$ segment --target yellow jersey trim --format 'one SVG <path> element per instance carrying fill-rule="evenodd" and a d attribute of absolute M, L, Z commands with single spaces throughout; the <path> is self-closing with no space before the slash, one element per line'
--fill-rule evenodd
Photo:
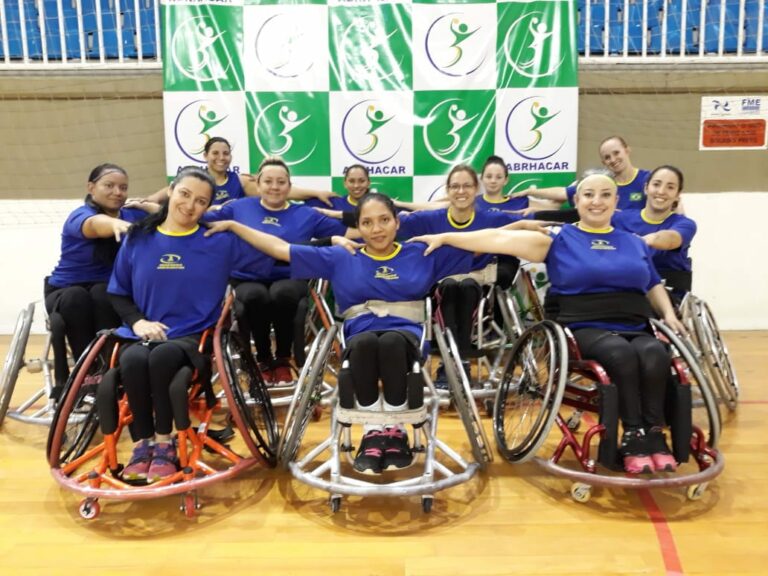
<path fill-rule="evenodd" d="M 349 204 L 354 207 L 355 207 L 358 205 L 358 201 L 354 200 L 351 196 L 348 195 L 346 198 L 348 203 Z"/>
<path fill-rule="evenodd" d="M 383 256 L 378 256 L 371 254 L 367 252 L 365 246 L 360 250 L 363 254 L 372 259 L 378 261 L 384 261 L 389 260 L 397 256 L 400 252 L 402 248 L 401 244 L 397 242 L 394 243 L 395 248 L 389 255 Z"/>
<path fill-rule="evenodd" d="M 178 237 L 182 237 L 191 235 L 198 231 L 200 227 L 198 223 L 194 228 L 188 231 L 180 232 L 174 232 L 166 230 L 159 226 L 157 228 L 158 232 L 167 236 Z"/>
<path fill-rule="evenodd" d="M 266 209 L 273 212 L 282 211 L 289 209 L 291 205 L 290 201 L 286 201 L 282 208 L 271 208 L 265 205 L 263 199 L 260 199 L 260 205 Z"/>
<path fill-rule="evenodd" d="M 630 184 L 636 179 L 639 172 L 639 168 L 635 168 L 632 176 L 629 180 L 622 182 L 616 181 L 617 186 L 625 186 Z"/>
<path fill-rule="evenodd" d="M 499 200 L 492 199 L 490 198 L 485 194 L 484 193 L 483 198 L 486 202 L 493 204 L 499 204 L 504 203 L 510 200 L 511 199 L 507 196 L 500 196 Z"/>
<path fill-rule="evenodd" d="M 466 223 L 460 224 L 456 223 L 451 214 L 451 210 L 452 209 L 448 208 L 447 213 L 447 218 L 450 225 L 454 228 L 458 229 L 462 229 L 466 228 L 472 224 L 475 218 L 476 213 L 474 210 L 471 217 Z"/>
<path fill-rule="evenodd" d="M 615 229 L 611 225 L 606 228 L 597 229 L 588 227 L 584 225 L 580 222 L 574 224 L 581 230 L 589 233 L 602 234 L 606 234 L 610 233 Z"/>
<path fill-rule="evenodd" d="M 640 214 L 643 221 L 649 224 L 655 225 L 662 224 L 665 220 L 670 217 L 672 213 L 670 210 L 670 213 L 660 220 L 652 220 L 646 216 L 646 210 L 647 209 L 643 208 Z"/>

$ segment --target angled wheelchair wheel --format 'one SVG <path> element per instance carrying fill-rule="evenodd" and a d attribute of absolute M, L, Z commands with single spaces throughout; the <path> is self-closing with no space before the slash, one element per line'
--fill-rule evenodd
<path fill-rule="evenodd" d="M 259 457 L 269 466 L 275 466 L 277 459 L 278 430 L 271 399 L 261 374 L 256 365 L 252 355 L 244 346 L 239 333 L 230 331 L 222 336 L 222 348 L 226 351 L 223 358 L 227 379 L 222 381 L 222 386 L 232 409 L 232 416 L 244 437 L 246 444 L 253 455 Z"/>
<path fill-rule="evenodd" d="M 319 402 L 321 394 L 321 388 L 327 360 L 335 340 L 337 327 L 334 323 L 329 330 L 322 329 L 313 343 L 299 377 L 291 403 L 288 410 L 283 431 L 278 448 L 278 461 L 283 468 L 287 469 L 290 462 L 294 460 L 315 405 Z"/>
<path fill-rule="evenodd" d="M 702 400 L 701 406 L 693 409 L 693 424 L 699 428 L 706 434 L 708 445 L 713 448 L 717 447 L 721 432 L 721 420 L 716 397 L 704 370 L 702 370 L 692 346 L 684 339 L 679 336 L 665 324 L 655 319 L 651 319 L 651 323 L 654 327 L 671 345 L 673 358 L 679 358 L 684 361 L 686 376 L 692 388 L 691 392 L 693 397 L 699 396 Z"/>
<path fill-rule="evenodd" d="M 534 456 L 546 439 L 556 418 L 564 393 L 567 375 L 567 345 L 565 335 L 561 327 L 551 321 L 542 321 L 528 328 L 520 337 L 516 343 L 498 390 L 494 407 L 494 429 L 498 450 L 506 460 L 518 463 L 527 461 Z"/>
<path fill-rule="evenodd" d="M 467 376 L 461 368 L 461 359 L 450 329 L 441 330 L 437 323 L 433 328 L 435 337 L 444 366 L 452 397 L 468 437 L 473 456 L 482 467 L 493 460 L 492 452 L 473 397 Z"/>
<path fill-rule="evenodd" d="M 84 454 L 99 430 L 98 412 L 96 405 L 96 395 L 98 386 L 109 367 L 109 363 L 105 354 L 112 339 L 109 334 L 103 334 L 91 343 L 78 360 L 61 394 L 59 402 L 54 413 L 49 431 L 46 453 L 47 458 L 52 468 L 58 468 L 75 460 Z"/>
<path fill-rule="evenodd" d="M 739 387 L 735 372 L 726 346 L 720 334 L 716 321 L 709 305 L 698 297 L 695 301 L 695 319 L 694 326 L 705 360 L 710 370 L 713 387 L 715 387 L 722 402 L 731 411 L 735 410 L 738 403 Z"/>
<path fill-rule="evenodd" d="M 19 372 L 24 365 L 24 355 L 28 341 L 34 314 L 35 303 L 31 303 L 19 314 L 6 358 L 4 363 L 0 380 L 0 427 L 6 416 L 15 387 Z"/>

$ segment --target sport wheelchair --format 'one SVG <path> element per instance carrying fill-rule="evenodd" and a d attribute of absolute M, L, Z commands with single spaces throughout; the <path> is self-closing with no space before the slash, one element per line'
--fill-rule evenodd
<path fill-rule="evenodd" d="M 31 303 L 19 313 L 0 379 L 0 427 L 6 417 L 26 423 L 50 426 L 55 408 L 53 362 L 51 354 L 55 348 L 65 357 L 67 350 L 64 333 L 63 319 L 56 313 L 49 316 L 42 301 Z M 30 373 L 42 372 L 43 378 L 42 386 L 15 408 L 9 410 L 18 377 L 23 367 Z M 39 358 L 27 358 L 29 338 L 35 313 L 37 307 L 43 310 L 47 332 L 42 354 Z M 45 402 L 42 406 L 40 400 Z"/>
<path fill-rule="evenodd" d="M 240 340 L 238 332 L 230 327 L 231 295 L 227 300 L 215 329 L 206 331 L 201 342 L 201 351 L 210 337 L 213 341 L 213 362 L 217 373 L 212 379 L 198 373 L 194 375 L 190 389 L 170 393 L 178 436 L 179 471 L 153 484 L 133 484 L 121 478 L 121 453 L 129 451 L 130 441 L 121 442 L 122 431 L 131 426 L 132 416 L 115 367 L 119 342 L 109 333 L 102 333 L 77 362 L 54 414 L 47 445 L 47 457 L 53 477 L 60 485 L 83 496 L 79 511 L 84 519 L 96 518 L 100 511 L 99 499 L 140 500 L 175 494 L 181 494 L 181 510 L 191 518 L 200 506 L 197 495 L 198 489 L 233 476 L 256 464 L 272 467 L 276 464 L 277 428 L 268 392 L 251 356 Z M 223 431 L 211 429 L 212 424 L 224 422 L 228 425 Z M 223 398 L 215 392 L 214 384 L 223 390 Z M 239 433 L 239 439 L 231 429 L 231 421 Z"/>
<path fill-rule="evenodd" d="M 593 486 L 627 488 L 631 489 L 688 486 L 687 495 L 691 500 L 700 498 L 711 480 L 722 472 L 725 461 L 716 448 L 720 433 L 720 421 L 716 402 L 707 380 L 688 345 L 665 325 L 655 320 L 651 321 L 657 336 L 667 343 L 672 353 L 672 364 L 667 393 L 667 419 L 671 424 L 673 452 L 677 461 L 683 464 L 692 455 L 698 470 L 659 475 L 649 479 L 609 472 L 620 469 L 616 447 L 618 430 L 618 392 L 599 363 L 581 359 L 572 336 L 555 322 L 544 320 L 528 328 L 516 342 L 497 395 L 494 410 L 494 433 L 499 451 L 509 462 L 520 463 L 533 459 L 547 471 L 572 480 L 571 495 L 578 502 L 588 502 Z M 563 436 L 550 457 L 537 456 L 547 441 L 554 425 Z M 600 421 L 589 426 L 580 440 L 576 435 L 584 412 L 597 412 Z M 691 388 L 696 388 L 703 401 L 703 409 L 691 410 Z M 565 462 L 566 449 L 573 454 L 576 462 Z M 569 415 L 567 407 L 576 409 Z M 597 451 L 592 450 L 597 438 Z"/>
<path fill-rule="evenodd" d="M 448 488 L 469 480 L 492 459 L 492 453 L 466 380 L 455 376 L 462 366 L 450 331 L 443 332 L 435 324 L 435 332 L 443 357 L 456 405 L 467 433 L 475 462 L 469 462 L 437 437 L 438 408 L 442 402 L 434 387 L 427 370 L 417 360 L 408 376 L 408 409 L 396 412 L 370 412 L 341 407 L 353 403 L 348 396 L 343 403 L 340 396 L 350 390 L 341 383 L 328 395 L 321 394 L 329 354 L 337 339 L 338 326 L 334 324 L 327 330 L 321 330 L 311 348 L 288 412 L 278 450 L 279 461 L 297 480 L 330 493 L 329 501 L 332 512 L 339 511 L 342 496 L 421 496 L 423 512 L 431 512 L 435 492 Z M 392 424 L 392 420 L 412 427 L 412 450 L 416 456 L 412 468 L 381 474 L 389 482 L 375 482 L 367 480 L 352 469 L 354 448 L 352 444 L 351 427 L 358 424 Z M 330 433 L 324 440 L 300 456 L 299 451 L 313 408 L 318 402 L 331 406 Z M 428 305 L 425 318 L 431 317 Z M 328 457 L 323 462 L 320 457 L 326 453 Z"/>

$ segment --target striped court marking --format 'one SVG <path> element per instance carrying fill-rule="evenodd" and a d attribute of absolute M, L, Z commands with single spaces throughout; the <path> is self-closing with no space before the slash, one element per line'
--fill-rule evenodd
<path fill-rule="evenodd" d="M 652 523 L 655 531 L 665 569 L 666 576 L 682 576 L 684 573 L 672 532 L 664 514 L 658 506 L 650 491 L 646 489 L 640 489 L 637 492 L 648 516 Z M 583 413 L 582 417 L 587 425 L 592 426 L 597 423 L 590 413 Z"/>

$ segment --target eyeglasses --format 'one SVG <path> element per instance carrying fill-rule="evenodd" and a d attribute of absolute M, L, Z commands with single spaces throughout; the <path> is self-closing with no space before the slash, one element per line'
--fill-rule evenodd
<path fill-rule="evenodd" d="M 459 190 L 466 191 L 471 191 L 475 189 L 476 185 L 472 183 L 467 183 L 463 184 L 451 184 L 447 186 L 447 189 L 452 192 L 458 192 Z"/>

